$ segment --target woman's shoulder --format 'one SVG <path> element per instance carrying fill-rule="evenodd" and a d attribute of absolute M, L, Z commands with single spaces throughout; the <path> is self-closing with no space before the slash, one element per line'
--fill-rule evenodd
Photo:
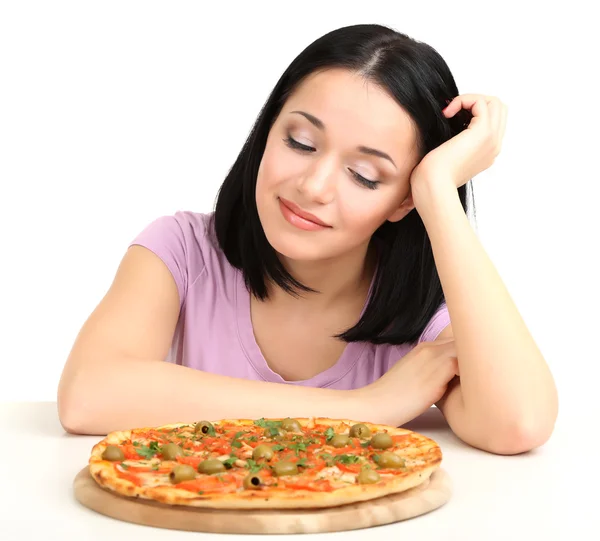
<path fill-rule="evenodd" d="M 130 244 L 143 246 L 157 255 L 169 269 L 174 278 L 177 285 L 182 303 L 188 293 L 189 288 L 202 276 L 215 280 L 228 280 L 235 271 L 228 262 L 218 243 L 214 227 L 214 212 L 204 213 L 187 210 L 181 210 L 172 214 L 160 216 L 145 226 L 141 232 L 137 234 Z"/>

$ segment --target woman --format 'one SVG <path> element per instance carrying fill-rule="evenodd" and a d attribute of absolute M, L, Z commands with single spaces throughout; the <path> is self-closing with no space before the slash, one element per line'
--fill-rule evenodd
<path fill-rule="evenodd" d="M 474 447 L 501 454 L 519 453 L 543 444 L 551 435 L 557 412 L 557 397 L 552 375 L 497 273 L 468 223 L 467 185 L 472 177 L 491 166 L 500 149 L 506 123 L 506 108 L 495 96 L 460 95 L 445 61 L 431 47 L 380 25 L 358 25 L 335 30 L 315 41 L 294 60 L 279 80 L 220 190 L 214 214 L 182 212 L 155 220 L 130 244 L 109 291 L 83 327 L 68 358 L 59 387 L 59 416 L 66 431 L 99 435 L 118 429 L 207 419 L 322 416 L 402 425 L 437 404 L 458 437 Z"/>

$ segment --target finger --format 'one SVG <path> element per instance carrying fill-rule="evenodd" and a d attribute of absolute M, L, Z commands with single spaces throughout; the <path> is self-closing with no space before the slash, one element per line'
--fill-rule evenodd
<path fill-rule="evenodd" d="M 452 359 L 453 371 L 456 376 L 460 376 L 460 366 L 458 362 L 458 358 L 457 357 L 453 357 Z"/>
<path fill-rule="evenodd" d="M 502 111 L 502 104 L 497 100 L 493 99 L 487 102 L 488 110 L 489 111 L 490 125 L 494 137 L 500 139 L 500 135 Z"/>
<path fill-rule="evenodd" d="M 437 381 L 442 380 L 446 383 L 456 376 L 460 375 L 458 360 L 455 355 L 444 356 L 446 355 L 436 358 L 436 362 L 431 363 L 430 372 Z"/>
<path fill-rule="evenodd" d="M 473 129 L 478 127 L 482 124 L 487 126 L 489 119 L 489 114 L 487 102 L 485 95 L 471 94 L 466 94 L 455 97 L 442 112 L 446 118 L 451 118 L 457 114 L 462 109 L 469 110 L 473 116 L 469 124 L 468 129 Z"/>
<path fill-rule="evenodd" d="M 455 338 L 453 337 L 440 337 L 442 338 L 437 338 L 430 343 L 434 344 L 444 344 L 455 341 Z"/>
<path fill-rule="evenodd" d="M 455 340 L 452 336 L 452 338 L 441 338 L 437 339 L 430 344 L 436 348 L 435 355 L 443 354 L 441 355 L 447 355 L 451 352 L 455 351 Z"/>
<path fill-rule="evenodd" d="M 492 122 L 491 126 L 497 152 L 500 152 L 504 135 L 506 124 L 506 106 L 499 100 L 494 100 L 489 105 L 491 113 Z"/>
<path fill-rule="evenodd" d="M 475 116 L 479 111 L 481 114 L 481 106 L 492 96 L 488 96 L 479 94 L 463 94 L 455 97 L 443 110 L 445 116 L 452 117 L 462 109 L 470 110 Z M 477 111 L 473 111 L 474 106 L 478 108 Z"/>

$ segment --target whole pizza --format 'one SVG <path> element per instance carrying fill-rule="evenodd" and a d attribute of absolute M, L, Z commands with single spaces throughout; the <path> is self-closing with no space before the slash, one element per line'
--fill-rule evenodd
<path fill-rule="evenodd" d="M 100 486 L 124 496 L 149 500 L 169 505 L 231 509 L 288 508 L 286 509 L 329 507 L 364 501 L 405 491 L 426 481 L 441 464 L 442 454 L 439 445 L 430 438 L 409 430 L 364 422 L 322 418 L 236 419 L 179 424 L 112 432 L 93 447 L 89 463 L 90 474 Z"/>

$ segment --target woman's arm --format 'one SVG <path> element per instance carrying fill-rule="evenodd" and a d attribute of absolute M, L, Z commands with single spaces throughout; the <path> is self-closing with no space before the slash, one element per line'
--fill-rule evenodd
<path fill-rule="evenodd" d="M 453 118 L 460 110 L 470 110 L 472 117 L 467 128 L 428 153 L 412 172 L 410 179 L 413 203 L 423 221 L 431 241 L 433 253 L 452 324 L 443 334 L 442 339 L 454 336 L 460 378 L 450 384 L 447 393 L 438 404 L 456 435 L 472 445 L 495 453 L 512 454 L 529 450 L 546 442 L 552 433 L 558 410 L 557 390 L 549 369 L 502 281 L 475 234 L 461 205 L 457 189 L 493 164 L 501 149 L 507 121 L 507 106 L 496 97 L 478 94 L 464 94 L 456 97 L 441 111 L 446 118 Z"/>
<path fill-rule="evenodd" d="M 341 391 L 245 380 L 212 374 L 164 362 L 169 350 L 179 315 L 179 298 L 175 282 L 165 264 L 147 248 L 132 246 L 124 257 L 109 291 L 81 329 L 64 368 L 58 391 L 58 406 L 60 422 L 67 432 L 85 434 L 105 434 L 114 430 L 182 422 L 193 422 L 201 419 L 322 416 L 378 421 L 384 412 L 368 410 L 370 402 L 361 399 L 362 391 Z"/>
<path fill-rule="evenodd" d="M 447 338 L 454 336 L 461 379 L 451 385 L 445 398 L 438 404 L 456 435 L 471 445 L 496 453 L 511 454 L 526 451 L 543 444 L 551 435 L 557 415 L 558 403 L 556 387 L 550 371 L 502 281 L 475 234 L 463 210 L 455 187 L 448 183 L 439 182 L 434 190 L 433 183 L 423 182 L 413 186 L 413 200 L 428 232 L 452 324 L 440 337 Z"/>

